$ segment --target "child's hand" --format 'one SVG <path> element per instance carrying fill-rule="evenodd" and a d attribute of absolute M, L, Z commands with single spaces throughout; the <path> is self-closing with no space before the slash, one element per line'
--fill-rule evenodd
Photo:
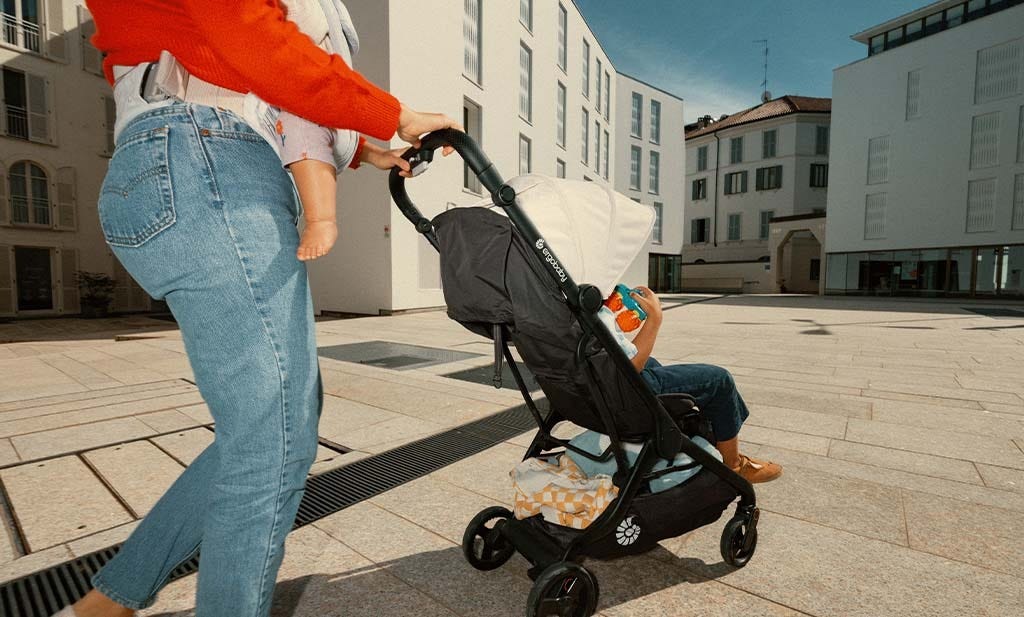
<path fill-rule="evenodd" d="M 307 221 L 300 237 L 300 242 L 297 252 L 297 258 L 301 261 L 314 260 L 327 254 L 336 242 L 338 234 L 336 222 L 332 220 Z"/>
<path fill-rule="evenodd" d="M 391 150 L 387 150 L 368 142 L 364 144 L 360 160 L 361 163 L 365 162 L 381 170 L 388 171 L 397 166 L 401 169 L 401 175 L 405 177 L 411 177 L 411 168 L 409 162 L 401 157 L 409 147 L 405 147 Z"/>
<path fill-rule="evenodd" d="M 631 292 L 631 296 L 647 314 L 647 321 L 655 324 L 660 325 L 662 321 L 663 315 L 660 301 L 657 295 L 647 287 L 641 286 L 636 289 L 643 293 Z"/>

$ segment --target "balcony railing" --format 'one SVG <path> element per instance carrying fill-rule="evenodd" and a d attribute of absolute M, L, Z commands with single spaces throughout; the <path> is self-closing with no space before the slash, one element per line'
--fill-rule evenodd
<path fill-rule="evenodd" d="M 2 20 L 2 34 L 4 42 L 36 53 L 40 53 L 40 29 L 39 25 L 20 19 L 14 15 L 3 13 L 0 17 Z"/>
<path fill-rule="evenodd" d="M 27 111 L 25 108 L 12 105 L 6 105 L 6 112 L 7 123 L 6 130 L 8 136 L 25 139 L 29 139 L 29 133 Z"/>

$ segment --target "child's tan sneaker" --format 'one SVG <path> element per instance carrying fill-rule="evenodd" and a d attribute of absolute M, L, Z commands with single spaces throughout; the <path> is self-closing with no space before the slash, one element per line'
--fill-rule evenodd
<path fill-rule="evenodd" d="M 782 475 L 782 467 L 776 463 L 758 461 L 741 454 L 739 466 L 733 468 L 738 474 L 752 484 L 768 482 L 773 480 Z"/>

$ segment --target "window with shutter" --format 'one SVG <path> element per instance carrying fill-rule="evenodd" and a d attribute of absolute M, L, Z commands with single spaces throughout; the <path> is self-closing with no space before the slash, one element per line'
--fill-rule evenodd
<path fill-rule="evenodd" d="M 113 97 L 103 97 L 105 117 L 104 127 L 105 129 L 105 148 L 104 153 L 107 155 L 112 155 L 115 148 L 114 130 L 116 121 L 116 107 Z"/>
<path fill-rule="evenodd" d="M 65 31 L 63 19 L 63 4 L 62 0 L 47 0 L 47 31 L 48 35 L 46 48 L 47 54 L 50 58 L 63 62 L 67 62 L 67 47 L 65 37 Z M 37 41 L 35 51 L 38 51 L 38 43 Z"/>
<path fill-rule="evenodd" d="M 102 75 L 103 73 L 103 57 L 99 50 L 92 43 L 92 37 L 96 32 L 96 26 L 91 14 L 86 7 L 78 6 L 78 15 L 79 29 L 81 40 L 81 45 L 82 69 L 86 71 Z"/>
<path fill-rule="evenodd" d="M 869 140 L 868 159 L 867 184 L 879 184 L 888 182 L 890 169 L 889 168 L 890 136 L 883 136 L 875 138 Z"/>
<path fill-rule="evenodd" d="M 80 312 L 80 294 L 77 280 L 78 262 L 78 250 L 65 248 L 58 251 L 61 265 L 61 281 L 59 285 L 62 290 L 62 313 L 67 314 L 76 314 Z"/>
<path fill-rule="evenodd" d="M 54 224 L 55 229 L 72 231 L 77 228 L 76 205 L 76 170 L 71 167 L 62 167 L 57 172 L 57 188 L 56 213 Z"/>
<path fill-rule="evenodd" d="M 1024 230 L 1024 174 L 1017 174 L 1015 178 L 1011 229 L 1016 230 Z"/>
<path fill-rule="evenodd" d="M 6 226 L 10 224 L 9 211 L 9 206 L 7 194 L 7 178 L 6 171 L 1 163 L 0 165 L 0 226 Z"/>
<path fill-rule="evenodd" d="M 52 143 L 50 128 L 48 93 L 49 85 L 46 79 L 38 75 L 26 74 L 28 97 L 28 131 L 30 140 L 39 142 Z"/>
<path fill-rule="evenodd" d="M 481 13 L 480 0 L 464 0 L 464 19 L 463 24 L 464 46 L 464 75 L 477 83 L 481 83 Z"/>
<path fill-rule="evenodd" d="M 13 248 L 5 245 L 0 245 L 0 315 L 10 314 L 14 314 L 14 296 L 12 268 L 13 266 Z"/>
<path fill-rule="evenodd" d="M 1000 124 L 1000 112 L 992 112 L 979 116 L 975 116 L 972 120 L 972 125 L 970 159 L 970 169 L 976 169 L 994 166 L 998 164 L 998 159 Z"/>
<path fill-rule="evenodd" d="M 966 223 L 966 229 L 967 233 L 994 231 L 997 179 L 992 177 L 987 179 L 968 181 L 968 197 Z"/>

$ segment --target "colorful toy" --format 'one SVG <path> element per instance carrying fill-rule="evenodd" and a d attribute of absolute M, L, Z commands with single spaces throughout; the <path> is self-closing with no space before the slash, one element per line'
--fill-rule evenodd
<path fill-rule="evenodd" d="M 612 294 L 604 301 L 604 306 L 615 315 L 615 322 L 623 332 L 630 332 L 639 328 L 647 317 L 646 313 L 632 297 L 631 293 L 639 290 L 632 290 L 622 284 L 617 284 Z"/>

